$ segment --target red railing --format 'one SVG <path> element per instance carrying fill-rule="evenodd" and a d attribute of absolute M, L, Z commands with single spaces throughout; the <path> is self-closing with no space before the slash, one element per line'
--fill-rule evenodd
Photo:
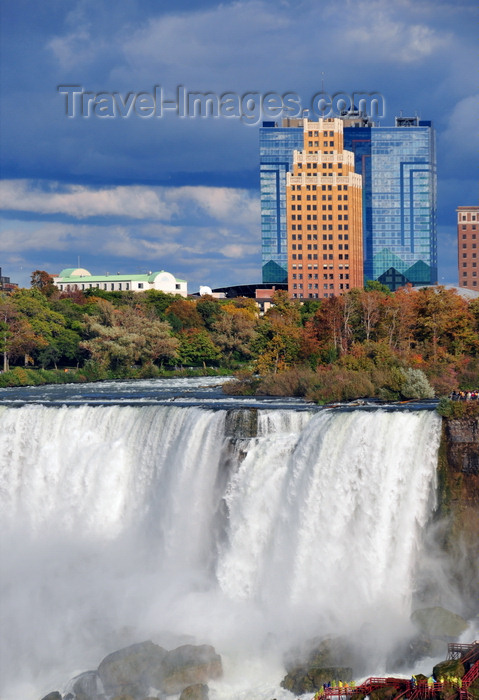
<path fill-rule="evenodd" d="M 471 684 L 473 682 L 479 677 L 479 661 L 476 661 L 472 667 L 469 670 L 462 678 L 462 688 L 468 688 Z"/>
<path fill-rule="evenodd" d="M 394 700 L 425 700 L 434 698 L 439 693 L 447 689 L 456 690 L 458 700 L 473 700 L 467 689 L 479 676 L 479 659 L 470 668 L 460 681 L 459 687 L 449 681 L 431 683 L 427 680 L 414 681 L 402 678 L 388 677 L 370 677 L 357 686 L 342 682 L 341 686 L 323 688 L 317 695 L 320 698 L 342 698 L 348 700 L 357 694 L 368 695 L 375 690 L 387 687 L 394 687 L 399 691 Z M 449 655 L 459 653 L 463 662 L 479 656 L 479 641 L 471 644 L 449 644 Z"/>
<path fill-rule="evenodd" d="M 469 650 L 460 658 L 463 663 L 471 662 L 475 662 L 479 660 L 479 642 L 477 641 L 471 644 Z"/>
<path fill-rule="evenodd" d="M 454 643 L 448 643 L 448 659 L 457 659 L 468 660 L 472 656 L 479 653 L 479 642 L 477 640 L 473 642 L 468 644 Z"/>

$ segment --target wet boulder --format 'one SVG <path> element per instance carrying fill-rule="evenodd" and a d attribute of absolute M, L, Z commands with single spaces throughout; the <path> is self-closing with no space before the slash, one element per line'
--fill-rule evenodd
<path fill-rule="evenodd" d="M 453 660 L 445 660 L 435 665 L 433 669 L 433 674 L 436 679 L 441 679 L 445 680 L 451 678 L 462 678 L 465 673 L 465 669 L 463 664 L 461 660 Z"/>
<path fill-rule="evenodd" d="M 297 695 L 318 691 L 325 684 L 335 681 L 349 682 L 352 678 L 352 668 L 348 664 L 352 662 L 351 654 L 346 640 L 339 637 L 335 638 L 329 637 L 327 638 L 316 638 L 308 641 L 290 650 L 284 658 L 287 674 L 281 683 L 282 687 Z"/>
<path fill-rule="evenodd" d="M 206 684 L 196 684 L 187 687 L 182 691 L 179 700 L 208 700 L 209 696 L 208 687 Z"/>
<path fill-rule="evenodd" d="M 99 665 L 98 674 L 102 682 L 106 694 L 110 696 L 130 696 L 135 700 L 142 700 L 149 695 L 151 688 L 161 689 L 164 675 L 164 664 L 168 651 L 150 641 L 146 641 L 125 648 L 108 655 Z"/>
<path fill-rule="evenodd" d="M 42 698 L 41 700 L 62 700 L 62 695 L 57 691 L 52 691 Z"/>
<path fill-rule="evenodd" d="M 103 690 L 103 686 L 97 671 L 87 671 L 77 676 L 70 681 L 68 689 L 74 700 L 107 700 Z"/>
<path fill-rule="evenodd" d="M 168 695 L 181 693 L 186 687 L 204 684 L 209 680 L 222 676 L 222 660 L 211 645 L 185 645 L 169 651 L 150 641 L 146 641 L 124 648 L 109 655 L 99 665 L 98 672 L 106 697 L 138 700 L 143 700 L 154 692 Z M 194 692 L 199 697 L 205 691 L 198 688 Z"/>
<path fill-rule="evenodd" d="M 447 641 L 452 641 L 458 638 L 469 626 L 466 620 L 460 616 L 446 609 L 439 606 L 419 609 L 412 613 L 411 620 L 416 627 L 424 634 L 430 638 L 438 638 Z"/>
<path fill-rule="evenodd" d="M 321 689 L 323 684 L 340 680 L 344 682 L 349 682 L 352 678 L 352 669 L 349 667 L 321 667 L 309 666 L 301 666 L 290 669 L 281 683 L 281 687 L 297 695 L 314 692 Z"/>
<path fill-rule="evenodd" d="M 222 676 L 222 663 L 221 658 L 210 645 L 183 645 L 167 653 L 164 663 L 164 675 L 161 689 L 168 694 L 181 693 L 186 687 L 205 683 L 209 680 L 218 678 Z"/>

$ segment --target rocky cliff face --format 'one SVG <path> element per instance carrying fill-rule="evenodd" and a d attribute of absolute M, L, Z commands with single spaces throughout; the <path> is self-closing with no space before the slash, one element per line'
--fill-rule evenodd
<path fill-rule="evenodd" d="M 453 581 L 466 605 L 464 613 L 473 616 L 478 614 L 477 602 L 479 598 L 479 417 L 459 419 L 444 419 L 443 434 L 438 466 L 439 482 L 439 499 L 438 518 L 448 524 L 444 529 L 444 548 L 452 560 Z"/>

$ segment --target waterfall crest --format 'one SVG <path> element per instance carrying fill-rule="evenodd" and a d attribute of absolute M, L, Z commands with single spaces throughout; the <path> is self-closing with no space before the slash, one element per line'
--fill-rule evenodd
<path fill-rule="evenodd" d="M 54 407 L 33 405 L 0 409 L 0 482 L 3 588 L 1 670 L 7 700 L 10 685 L 21 679 L 36 688 L 30 698 L 37 700 L 40 686 L 97 665 L 102 656 L 123 644 L 162 634 L 190 635 L 216 645 L 219 653 L 233 653 L 242 645 L 257 653 L 272 641 L 283 648 L 306 636 L 359 630 L 379 616 L 408 620 L 414 588 L 414 571 L 423 529 L 433 511 L 440 421 L 435 411 L 401 412 L 258 410 L 256 436 L 232 435 L 225 428 L 228 411 L 168 406 L 102 406 Z"/>

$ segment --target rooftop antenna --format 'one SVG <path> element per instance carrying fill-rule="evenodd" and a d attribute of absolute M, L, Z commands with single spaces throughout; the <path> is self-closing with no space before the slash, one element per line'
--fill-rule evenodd
<path fill-rule="evenodd" d="M 78 256 L 77 260 L 78 262 L 77 267 L 80 268 L 80 256 Z"/>

